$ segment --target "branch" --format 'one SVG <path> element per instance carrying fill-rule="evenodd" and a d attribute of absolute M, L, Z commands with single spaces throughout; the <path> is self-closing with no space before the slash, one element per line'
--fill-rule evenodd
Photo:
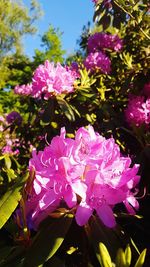
<path fill-rule="evenodd" d="M 150 36 L 140 27 L 135 17 L 128 11 L 123 7 L 121 6 L 120 5 L 117 1 L 114 0 L 114 3 L 123 11 L 131 17 L 129 18 L 132 18 L 135 22 L 136 25 L 139 26 L 140 31 L 142 32 L 144 36 L 150 40 Z"/>

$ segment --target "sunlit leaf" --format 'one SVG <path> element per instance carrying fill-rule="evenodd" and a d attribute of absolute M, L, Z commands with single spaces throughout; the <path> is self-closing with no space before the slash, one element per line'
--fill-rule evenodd
<path fill-rule="evenodd" d="M 54 255 L 61 245 L 70 226 L 72 221 L 73 215 L 71 214 L 66 214 L 58 219 L 54 219 L 53 223 L 51 218 L 47 218 L 47 219 L 43 224 L 39 230 L 32 243 L 27 252 L 24 264 L 24 267 L 29 267 L 27 266 L 34 267 L 44 263 L 45 261 L 49 259 Z"/>
<path fill-rule="evenodd" d="M 12 168 L 11 167 L 11 160 L 9 156 L 9 155 L 6 154 L 4 158 L 6 167 L 8 169 Z"/>
<path fill-rule="evenodd" d="M 122 248 L 119 248 L 118 252 L 117 253 L 116 260 L 115 264 L 116 262 L 116 267 L 126 267 L 125 253 L 124 252 Z"/>
<path fill-rule="evenodd" d="M 100 242 L 99 246 L 100 256 L 101 266 L 104 267 L 112 267 L 112 264 L 110 256 L 108 251 L 106 247 L 103 243 Z"/>
<path fill-rule="evenodd" d="M 87 233 L 89 239 L 93 246 L 95 250 L 96 255 L 100 263 L 101 263 L 100 258 L 99 247 L 99 243 L 101 242 L 106 246 L 109 253 L 113 262 L 114 258 L 115 259 L 118 249 L 128 243 L 129 241 L 125 235 L 118 226 L 113 229 L 111 229 L 105 226 L 97 217 L 93 216 L 90 220 L 86 228 L 85 229 Z"/>
<path fill-rule="evenodd" d="M 134 267 L 142 267 L 144 263 L 146 254 L 146 251 L 148 250 L 144 249 L 140 255 Z"/>
<path fill-rule="evenodd" d="M 125 250 L 125 255 L 126 263 L 126 267 L 129 267 L 131 263 L 132 254 L 131 249 L 129 245 L 128 244 Z"/>
<path fill-rule="evenodd" d="M 21 179 L 19 178 L 15 185 L 8 190 L 5 194 L 0 200 L 0 228 L 2 228 L 2 227 L 7 221 L 16 208 L 20 200 L 22 195 L 21 192 L 22 189 L 24 184 L 27 179 L 28 175 L 28 173 Z"/>

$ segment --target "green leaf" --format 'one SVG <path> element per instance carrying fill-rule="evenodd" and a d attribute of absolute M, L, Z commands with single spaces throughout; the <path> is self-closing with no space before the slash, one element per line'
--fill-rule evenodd
<path fill-rule="evenodd" d="M 99 262 L 101 263 L 100 259 L 99 244 L 101 242 L 106 246 L 109 252 L 110 256 L 112 260 L 113 261 L 116 257 L 117 252 L 119 248 L 123 246 L 129 242 L 128 238 L 125 235 L 121 230 L 119 226 L 116 226 L 116 227 L 112 229 L 105 226 L 96 216 L 92 216 L 88 223 L 86 228 L 85 229 L 88 237 L 92 245 L 95 250 L 96 255 Z"/>
<path fill-rule="evenodd" d="M 67 102 L 67 101 L 62 98 L 58 97 L 57 96 L 57 100 L 60 107 L 62 111 L 65 115 L 70 121 L 75 121 L 75 117 L 73 109 L 71 107 Z"/>
<path fill-rule="evenodd" d="M 45 267 L 65 267 L 65 264 L 61 261 L 63 260 L 61 260 L 57 257 L 55 255 L 49 260 L 47 260 L 49 261 L 45 263 L 44 266 Z"/>
<path fill-rule="evenodd" d="M 29 267 L 27 266 L 33 267 L 37 266 L 44 263 L 44 262 L 52 257 L 60 247 L 71 224 L 73 216 L 72 214 L 67 214 L 57 219 L 47 218 L 39 230 L 32 243 L 28 250 L 25 258 L 24 267 Z"/>
<path fill-rule="evenodd" d="M 140 255 L 134 267 L 142 267 L 144 263 L 146 254 L 146 251 L 148 250 L 144 249 Z"/>
<path fill-rule="evenodd" d="M 126 267 L 126 265 L 125 254 L 122 248 L 119 248 L 117 254 L 116 258 L 116 262 L 114 263 L 116 263 L 116 267 Z"/>
<path fill-rule="evenodd" d="M 7 221 L 16 208 L 21 198 L 22 194 L 21 195 L 21 190 L 24 184 L 27 179 L 28 175 L 28 173 L 21 179 L 19 178 L 15 185 L 8 190 L 5 194 L 0 200 L 0 230 Z"/>
<path fill-rule="evenodd" d="M 131 249 L 129 245 L 130 244 L 128 244 L 125 250 L 125 255 L 126 263 L 126 267 L 129 267 L 131 263 L 132 254 Z"/>
<path fill-rule="evenodd" d="M 101 266 L 104 267 L 112 267 L 112 264 L 110 256 L 108 251 L 106 247 L 103 243 L 100 242 L 99 246 L 100 256 Z"/>
<path fill-rule="evenodd" d="M 6 154 L 4 158 L 6 167 L 8 169 L 12 168 L 11 167 L 11 160 L 9 156 L 9 155 Z"/>
<path fill-rule="evenodd" d="M 16 178 L 18 176 L 14 173 L 16 172 L 12 169 L 7 169 L 6 171 L 10 182 L 11 180 Z"/>

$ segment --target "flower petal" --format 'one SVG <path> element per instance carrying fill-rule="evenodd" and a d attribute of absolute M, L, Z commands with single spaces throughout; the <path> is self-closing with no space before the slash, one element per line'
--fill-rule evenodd
<path fill-rule="evenodd" d="M 77 201 L 76 195 L 72 190 L 70 186 L 69 187 L 67 191 L 64 195 L 64 199 L 67 204 L 69 208 L 71 208 L 76 205 L 76 201 Z"/>
<path fill-rule="evenodd" d="M 59 195 L 54 193 L 54 191 L 52 190 L 44 194 L 42 198 L 41 198 L 39 202 L 39 206 L 41 210 L 45 210 L 46 209 L 51 205 L 57 200 L 59 199 Z"/>
<path fill-rule="evenodd" d="M 115 227 L 116 223 L 114 215 L 112 209 L 107 205 L 103 205 L 99 206 L 96 210 L 96 211 L 98 215 L 102 221 L 106 226 L 111 228 Z"/>
<path fill-rule="evenodd" d="M 93 209 L 84 202 L 85 203 L 81 202 L 77 209 L 77 211 L 75 217 L 77 224 L 81 226 L 85 225 L 89 219 L 92 214 L 93 210 Z"/>

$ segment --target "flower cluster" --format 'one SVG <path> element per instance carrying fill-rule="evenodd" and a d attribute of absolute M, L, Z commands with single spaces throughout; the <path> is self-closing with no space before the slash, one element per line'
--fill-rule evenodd
<path fill-rule="evenodd" d="M 9 135 L 11 134 L 7 133 L 4 137 L 4 141 L 5 145 L 1 147 L 3 148 L 1 150 L 2 154 L 17 155 L 19 154 L 19 149 L 18 149 L 20 146 L 19 139 L 16 138 Z"/>
<path fill-rule="evenodd" d="M 55 66 L 53 62 L 49 62 L 47 59 L 44 64 L 39 65 L 39 66 L 35 71 L 32 79 L 32 83 L 27 85 L 17 86 L 15 88 L 15 93 L 19 94 L 30 95 L 35 98 L 40 98 L 42 97 L 47 100 L 48 99 L 52 96 L 54 95 L 58 95 L 64 93 L 69 93 L 73 91 L 74 89 L 73 85 L 76 78 L 77 80 L 78 76 L 78 75 L 75 70 L 66 66 L 64 67 L 59 63 Z"/>
<path fill-rule="evenodd" d="M 109 34 L 102 32 L 97 32 L 89 37 L 88 42 L 88 49 L 89 53 L 101 50 L 110 49 L 110 50 L 118 52 L 119 51 L 122 49 L 123 43 L 122 39 L 119 38 L 118 35 L 114 34 L 116 35 Z"/>
<path fill-rule="evenodd" d="M 22 121 L 22 116 L 20 115 L 21 114 L 15 111 L 10 112 L 6 117 L 6 121 L 10 124 L 15 123 L 19 125 L 20 125 Z"/>
<path fill-rule="evenodd" d="M 16 94 L 23 95 L 27 95 L 25 96 L 31 95 L 32 89 L 32 84 L 26 84 L 28 85 L 23 84 L 25 85 L 22 85 L 18 86 L 20 85 L 15 86 L 14 93 Z"/>
<path fill-rule="evenodd" d="M 111 70 L 111 62 L 109 58 L 110 57 L 107 57 L 105 53 L 104 53 L 107 48 L 108 51 L 108 49 L 112 51 L 116 51 L 116 52 L 122 49 L 123 42 L 122 41 L 118 36 L 119 35 L 113 35 L 102 32 L 97 32 L 89 37 L 87 47 L 88 53 L 89 53 L 87 57 L 84 62 L 85 67 L 93 73 L 93 71 L 98 71 L 107 74 L 109 74 Z"/>
<path fill-rule="evenodd" d="M 111 70 L 111 62 L 110 60 L 104 53 L 100 52 L 96 52 L 94 53 L 90 53 L 86 58 L 84 62 L 84 66 L 85 64 L 86 69 L 91 71 L 91 73 L 97 70 L 99 72 L 101 72 L 105 74 L 109 74 Z"/>
<path fill-rule="evenodd" d="M 123 202 L 129 212 L 134 214 L 134 209 L 138 209 L 138 203 L 134 196 L 133 189 L 137 184 L 140 178 L 137 174 L 139 166 L 135 165 L 131 168 L 131 158 L 121 156 L 119 147 L 113 138 L 106 139 L 94 131 L 92 125 L 87 128 L 81 127 L 77 131 L 74 139 L 66 138 L 65 128 L 61 128 L 61 135 L 53 138 L 50 145 L 43 150 L 38 152 L 34 151 L 31 159 L 29 165 L 31 172 L 35 172 L 35 176 L 32 187 L 28 193 L 28 198 L 26 202 L 26 215 L 29 226 L 36 229 L 41 221 L 61 205 L 67 206 L 74 211 L 77 224 L 81 226 L 87 223 L 95 210 L 104 224 L 109 227 L 114 227 L 116 223 L 112 208 L 118 203 Z"/>
<path fill-rule="evenodd" d="M 10 126 L 9 124 L 15 123 L 16 125 L 20 125 L 22 121 L 22 117 L 21 116 L 18 112 L 14 111 L 12 111 L 12 112 L 8 114 L 4 114 L 4 116 L 0 116 L 0 131 L 1 145 L 0 149 L 2 154 L 17 155 L 19 154 L 19 150 L 20 144 L 19 139 L 11 133 L 10 132 L 9 130 Z"/>
<path fill-rule="evenodd" d="M 147 125 L 150 123 L 150 98 L 149 98 L 146 100 L 144 100 L 144 96 L 135 96 L 131 95 L 129 99 L 128 105 L 125 111 L 125 116 L 127 121 L 130 125 L 134 125 L 138 127 L 139 127 L 144 124 Z"/>

